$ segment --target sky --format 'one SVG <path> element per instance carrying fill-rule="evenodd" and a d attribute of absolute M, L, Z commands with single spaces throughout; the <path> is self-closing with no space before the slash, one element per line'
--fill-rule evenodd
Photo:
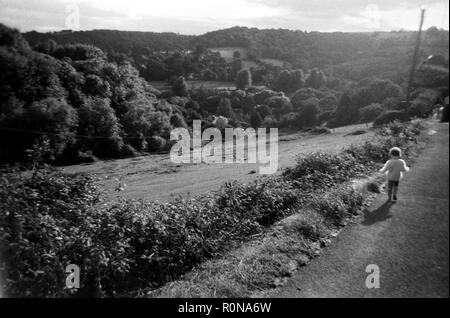
<path fill-rule="evenodd" d="M 172 32 L 184 34 L 202 34 L 210 31 L 237 26 L 264 28 L 281 28 L 295 30 L 330 32 L 340 31 L 345 32 L 407 30 L 418 29 L 421 6 L 426 9 L 425 28 L 435 26 L 449 30 L 449 0 L 410 0 L 406 1 L 380 0 L 247 0 L 0 0 L 0 22 L 25 32 L 33 30 L 44 32 L 66 29 L 79 30 L 106 29 L 163 32 Z"/>

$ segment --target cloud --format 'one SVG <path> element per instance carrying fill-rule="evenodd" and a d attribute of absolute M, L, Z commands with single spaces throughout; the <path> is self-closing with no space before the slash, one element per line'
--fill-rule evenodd
<path fill-rule="evenodd" d="M 404 4 L 404 6 L 395 8 L 383 9 L 376 5 L 369 5 L 362 11 L 355 15 L 344 15 L 340 17 L 339 21 L 344 25 L 357 29 L 363 29 L 369 31 L 384 31 L 404 29 L 407 30 L 417 30 L 419 26 L 420 16 L 420 6 Z M 432 26 L 438 26 L 447 29 L 449 28 L 448 17 L 448 3 L 440 2 L 442 3 L 432 3 L 427 6 L 424 6 L 426 10 L 424 28 L 428 28 Z"/>
<path fill-rule="evenodd" d="M 428 8 L 425 27 L 434 25 L 448 29 L 448 0 L 410 0 L 406 1 L 376 0 L 367 1 L 361 0 L 195 0 L 27 0 L 20 1 L 11 0 L 1 0 L 0 21 L 25 31 L 34 29 L 42 31 L 55 30 L 67 28 L 66 23 L 67 14 L 65 10 L 70 3 L 76 2 L 80 9 L 80 29 L 114 29 L 165 32 L 166 31 L 190 34 L 197 34 L 237 25 L 264 28 L 281 28 L 324 31 L 338 30 L 343 31 L 366 31 L 400 29 L 416 29 L 418 24 L 418 9 L 424 2 Z"/>

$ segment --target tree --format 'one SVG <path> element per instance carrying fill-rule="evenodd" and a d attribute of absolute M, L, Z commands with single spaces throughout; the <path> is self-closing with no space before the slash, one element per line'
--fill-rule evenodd
<path fill-rule="evenodd" d="M 190 109 L 194 111 L 198 111 L 200 110 L 200 106 L 198 102 L 194 100 L 189 100 L 185 105 L 184 107 L 187 109 Z"/>
<path fill-rule="evenodd" d="M 177 128 L 182 127 L 187 128 L 187 125 L 182 115 L 175 113 L 170 118 L 170 123 L 173 128 Z"/>
<path fill-rule="evenodd" d="M 358 122 L 359 118 L 359 107 L 354 104 L 350 95 L 350 92 L 345 92 L 342 96 L 339 102 L 339 104 L 335 112 L 334 112 L 332 120 L 330 122 L 330 126 L 335 127 L 347 125 L 352 124 Z"/>
<path fill-rule="evenodd" d="M 109 83 L 107 81 L 103 81 L 103 79 L 96 75 L 91 74 L 87 76 L 86 76 L 85 80 L 84 89 L 85 93 L 92 96 L 97 96 L 103 98 L 107 98 L 111 97 L 111 92 Z"/>
<path fill-rule="evenodd" d="M 8 47 L 16 49 L 20 53 L 30 53 L 31 49 L 28 43 L 22 36 L 19 30 L 10 28 L 1 23 L 0 24 L 0 46 Z"/>
<path fill-rule="evenodd" d="M 230 101 L 228 98 L 221 98 L 219 105 L 217 109 L 217 114 L 221 116 L 223 116 L 227 118 L 231 118 L 233 114 L 233 112 Z"/>
<path fill-rule="evenodd" d="M 40 51 L 38 52 L 44 53 L 49 55 L 53 55 L 56 50 L 58 46 L 56 42 L 52 39 L 48 39 L 44 41 L 39 43 L 35 46 L 35 50 Z"/>
<path fill-rule="evenodd" d="M 260 115 L 259 112 L 255 111 L 256 112 L 253 112 L 250 118 L 250 120 L 249 122 L 252 127 L 256 129 L 259 128 L 263 120 Z"/>
<path fill-rule="evenodd" d="M 234 51 L 233 54 L 233 58 L 236 59 L 240 59 L 241 57 L 241 55 L 239 51 Z"/>
<path fill-rule="evenodd" d="M 325 111 L 333 111 L 336 109 L 338 102 L 335 96 L 331 93 L 325 97 L 320 99 L 319 106 L 322 112 Z"/>
<path fill-rule="evenodd" d="M 150 58 L 152 59 L 148 60 L 143 71 L 141 72 L 143 77 L 147 80 L 149 81 L 158 80 L 163 80 L 167 79 L 168 75 L 168 71 L 167 67 L 164 63 L 159 60 L 155 58 Z"/>
<path fill-rule="evenodd" d="M 236 83 L 236 88 L 239 89 L 244 90 L 248 87 L 252 85 L 251 78 L 251 74 L 249 70 L 242 70 L 237 74 Z"/>
<path fill-rule="evenodd" d="M 74 61 L 85 61 L 95 59 L 107 60 L 106 54 L 99 48 L 91 45 L 81 44 L 70 44 L 62 46 L 58 46 L 53 55 L 58 59 L 62 59 L 67 57 Z"/>
<path fill-rule="evenodd" d="M 362 123 L 366 123 L 374 121 L 376 118 L 384 112 L 384 107 L 380 104 L 375 103 L 364 107 L 360 109 L 359 110 L 359 114 L 360 120 Z"/>
<path fill-rule="evenodd" d="M 293 111 L 293 107 L 289 98 L 285 96 L 273 96 L 264 101 L 264 104 L 268 105 L 273 111 L 273 113 L 278 115 L 281 114 L 285 114 Z"/>
<path fill-rule="evenodd" d="M 291 73 L 287 70 L 283 70 L 278 76 L 274 82 L 273 84 L 274 88 L 274 89 L 282 91 L 287 93 L 291 92 L 292 88 Z"/>
<path fill-rule="evenodd" d="M 288 93 L 298 90 L 305 86 L 304 73 L 300 68 L 296 70 L 292 71 L 287 70 L 283 70 L 276 78 L 273 82 L 272 85 L 274 89 L 282 91 Z"/>
<path fill-rule="evenodd" d="M 229 75 L 229 80 L 231 81 L 235 81 L 238 73 L 243 69 L 243 67 L 242 60 L 238 59 L 237 59 L 232 62 L 231 68 L 228 75 Z"/>
<path fill-rule="evenodd" d="M 175 95 L 185 97 L 183 96 L 188 96 L 189 91 L 188 90 L 187 84 L 184 77 L 182 76 L 181 76 L 177 78 L 173 85 L 173 90 L 175 94 Z"/>
<path fill-rule="evenodd" d="M 303 88 L 298 90 L 294 93 L 294 94 L 291 99 L 291 102 L 295 110 L 299 110 L 300 109 L 305 105 L 306 101 L 312 98 L 319 100 L 323 98 L 328 95 L 328 94 L 318 90 L 311 88 Z"/>
<path fill-rule="evenodd" d="M 381 103 L 388 98 L 399 98 L 402 94 L 402 88 L 398 85 L 389 80 L 384 80 L 376 79 L 368 82 L 364 81 L 361 81 L 358 88 L 353 92 L 352 97 L 352 101 L 355 106 L 363 107 L 369 105 L 373 103 Z"/>
<path fill-rule="evenodd" d="M 114 111 L 111 107 L 109 100 L 96 97 L 88 97 L 82 106 L 78 109 L 79 121 L 78 133 L 81 136 L 79 140 L 79 147 L 85 151 L 92 151 L 93 154 L 98 157 L 112 157 L 119 154 L 121 149 L 123 146 L 123 141 L 121 135 L 121 129 L 118 120 Z"/>
<path fill-rule="evenodd" d="M 318 115 L 320 111 L 316 103 L 307 103 L 303 108 L 299 114 L 299 118 L 298 123 L 301 127 L 312 127 L 316 126 L 318 119 Z"/>
<path fill-rule="evenodd" d="M 308 77 L 306 81 L 307 86 L 313 88 L 318 89 L 324 87 L 326 84 L 327 79 L 325 74 L 321 71 L 317 69 L 313 69 Z"/>
<path fill-rule="evenodd" d="M 259 105 L 255 107 L 255 111 L 259 113 L 263 119 L 267 116 L 269 116 L 272 112 L 269 106 L 262 104 L 264 105 Z"/>
<path fill-rule="evenodd" d="M 46 99 L 39 101 L 33 103 L 23 114 L 26 126 L 22 128 L 32 131 L 37 131 L 47 136 L 50 142 L 52 153 L 55 157 L 60 156 L 66 148 L 68 146 L 74 143 L 76 139 L 76 129 L 78 122 L 78 118 L 76 110 L 71 107 L 64 99 L 47 98 Z"/>

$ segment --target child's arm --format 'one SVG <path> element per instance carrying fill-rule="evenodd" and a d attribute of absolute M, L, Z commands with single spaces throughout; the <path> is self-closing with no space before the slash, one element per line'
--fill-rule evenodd
<path fill-rule="evenodd" d="M 382 174 L 383 174 L 388 170 L 389 164 L 390 161 L 387 161 L 383 167 L 379 172 Z"/>
<path fill-rule="evenodd" d="M 407 165 L 405 161 L 403 160 L 401 160 L 403 164 L 403 171 L 408 172 L 410 169 Z"/>

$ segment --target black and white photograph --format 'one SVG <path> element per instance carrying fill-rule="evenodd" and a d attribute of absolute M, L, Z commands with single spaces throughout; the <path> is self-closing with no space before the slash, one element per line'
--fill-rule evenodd
<path fill-rule="evenodd" d="M 0 305 L 9 299 L 145 299 L 146 303 L 161 306 L 167 314 L 195 314 L 201 317 L 242 313 L 276 314 L 289 308 L 298 311 L 305 298 L 449 298 L 449 0 L 0 0 L 0 299 Z"/>

